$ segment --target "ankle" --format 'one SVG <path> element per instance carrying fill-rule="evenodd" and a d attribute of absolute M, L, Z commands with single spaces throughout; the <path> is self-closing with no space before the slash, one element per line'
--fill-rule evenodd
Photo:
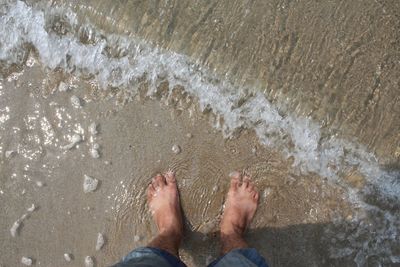
<path fill-rule="evenodd" d="M 231 223 L 230 223 L 226 225 L 221 225 L 221 231 L 220 229 L 221 235 L 222 236 L 232 236 L 241 237 L 243 236 L 245 231 L 245 227 L 242 227 L 238 225 Z"/>
<path fill-rule="evenodd" d="M 173 239 L 177 239 L 181 240 L 183 237 L 183 232 L 184 231 L 173 228 L 161 228 L 163 229 L 159 229 L 159 231 L 158 235 L 161 236 L 168 237 L 172 237 Z"/>

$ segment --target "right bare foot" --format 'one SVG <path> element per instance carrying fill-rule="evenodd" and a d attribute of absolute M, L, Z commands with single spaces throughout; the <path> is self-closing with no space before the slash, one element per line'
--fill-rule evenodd
<path fill-rule="evenodd" d="M 230 235 L 242 236 L 254 217 L 258 204 L 259 194 L 249 176 L 244 175 L 242 183 L 240 180 L 241 176 L 239 172 L 235 172 L 231 174 L 231 184 L 227 196 L 220 226 L 221 236 L 232 236 Z"/>

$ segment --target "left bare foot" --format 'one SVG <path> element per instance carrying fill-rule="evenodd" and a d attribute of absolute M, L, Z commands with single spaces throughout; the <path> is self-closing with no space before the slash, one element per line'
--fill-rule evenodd
<path fill-rule="evenodd" d="M 147 190 L 147 198 L 149 207 L 159 231 L 159 234 L 172 234 L 182 238 L 183 234 L 183 224 L 178 191 L 175 176 L 172 171 L 168 171 L 165 175 L 158 174 L 153 179 Z"/>

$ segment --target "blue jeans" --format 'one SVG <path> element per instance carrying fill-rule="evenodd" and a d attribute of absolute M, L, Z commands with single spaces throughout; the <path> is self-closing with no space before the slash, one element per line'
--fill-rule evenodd
<path fill-rule="evenodd" d="M 123 260 L 112 267 L 187 267 L 180 259 L 165 251 L 157 248 L 142 247 L 134 250 L 122 259 Z M 237 249 L 233 250 L 209 264 L 208 267 L 268 267 L 268 266 L 264 258 L 253 248 L 245 248 L 243 249 Z"/>

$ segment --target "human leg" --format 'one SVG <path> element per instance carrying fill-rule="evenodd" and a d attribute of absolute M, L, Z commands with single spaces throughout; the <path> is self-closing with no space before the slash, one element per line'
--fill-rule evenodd
<path fill-rule="evenodd" d="M 147 246 L 161 249 L 166 251 L 179 258 L 179 248 L 183 235 L 183 226 L 181 210 L 178 191 L 174 174 L 171 172 L 167 172 L 164 177 L 160 174 L 157 175 L 149 186 L 147 192 L 148 204 L 158 229 L 158 234 Z"/>
<path fill-rule="evenodd" d="M 220 226 L 221 248 L 221 253 L 223 256 L 212 263 L 208 266 L 223 267 L 231 266 L 252 267 L 266 267 L 267 265 L 264 258 L 253 248 L 250 248 L 244 238 L 245 231 L 251 222 L 255 214 L 258 204 L 259 194 L 249 176 L 245 175 L 241 181 L 241 176 L 238 172 L 234 172 L 231 176 L 231 181 Z"/>
<path fill-rule="evenodd" d="M 147 190 L 147 199 L 149 208 L 152 214 L 158 230 L 157 236 L 145 247 L 135 249 L 130 253 L 119 263 L 114 267 L 151 267 L 155 266 L 164 267 L 173 267 L 177 266 L 182 267 L 186 265 L 179 259 L 179 248 L 183 235 L 183 222 L 178 191 L 175 178 L 174 173 L 169 171 L 164 175 L 158 174 L 152 181 Z"/>
<path fill-rule="evenodd" d="M 221 253 L 225 254 L 234 249 L 247 248 L 248 245 L 244 238 L 244 233 L 254 216 L 257 209 L 259 194 L 249 176 L 244 176 L 242 182 L 239 172 L 234 172 L 231 176 L 231 181 L 230 188 L 228 192 L 225 204 L 224 213 L 223 213 L 220 227 L 221 239 Z"/>

